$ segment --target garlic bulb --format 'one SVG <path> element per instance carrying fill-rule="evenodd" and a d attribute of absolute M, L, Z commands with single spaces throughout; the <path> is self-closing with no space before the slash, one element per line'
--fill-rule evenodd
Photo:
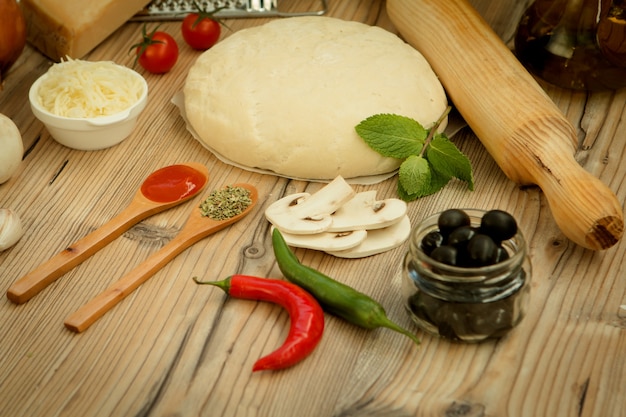
<path fill-rule="evenodd" d="M 3 251 L 14 245 L 20 239 L 24 233 L 21 220 L 19 216 L 13 210 L 5 208 L 0 208 L 0 251 Z"/>
<path fill-rule="evenodd" d="M 19 130 L 13 121 L 8 117 L 0 113 L 0 184 L 9 180 L 17 170 L 22 160 L 23 152 L 23 141 Z"/>

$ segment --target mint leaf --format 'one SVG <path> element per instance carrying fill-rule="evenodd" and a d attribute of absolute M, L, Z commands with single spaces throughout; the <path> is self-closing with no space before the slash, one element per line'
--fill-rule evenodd
<path fill-rule="evenodd" d="M 433 168 L 432 164 L 430 164 L 431 168 L 431 178 L 430 191 L 428 195 L 433 194 L 437 192 L 443 188 L 450 181 L 451 177 L 440 172 L 439 172 Z"/>
<path fill-rule="evenodd" d="M 397 193 L 398 195 L 403 201 L 408 202 L 416 200 L 418 198 L 418 194 L 411 194 L 407 193 L 400 182 L 398 181 Z"/>
<path fill-rule="evenodd" d="M 405 191 L 410 195 L 416 194 L 419 195 L 425 195 L 424 191 L 430 188 L 431 180 L 431 169 L 427 160 L 421 156 L 411 155 L 401 164 L 399 171 L 399 181 Z"/>
<path fill-rule="evenodd" d="M 418 155 L 422 150 L 424 142 L 429 132 L 421 126 L 417 121 L 407 117 L 391 114 L 379 114 L 370 117 L 358 124 L 355 129 L 358 135 L 374 150 L 384 156 L 400 159 L 405 159 L 412 155 Z"/>
<path fill-rule="evenodd" d="M 411 201 L 421 197 L 433 194 L 442 189 L 449 181 L 452 177 L 434 170 L 432 166 L 426 158 L 419 156 L 411 156 L 401 164 L 399 172 L 399 181 L 398 192 L 401 198 L 406 201 Z"/>
<path fill-rule="evenodd" d="M 449 178 L 454 177 L 466 182 L 470 190 L 474 190 L 474 184 L 471 165 L 469 159 L 443 134 L 436 134 L 426 149 L 426 156 L 431 165 L 433 170 Z"/>
<path fill-rule="evenodd" d="M 380 114 L 372 116 L 358 124 L 355 128 L 358 135 L 374 150 L 384 156 L 403 160 L 399 170 L 398 179 L 398 194 L 405 201 L 409 201 L 438 192 L 453 178 L 467 182 L 470 190 L 474 189 L 473 173 L 469 159 L 449 140 L 445 134 L 436 133 L 437 128 L 448 115 L 451 109 L 449 106 L 430 130 L 425 129 L 416 121 L 407 117 L 391 114 Z"/>

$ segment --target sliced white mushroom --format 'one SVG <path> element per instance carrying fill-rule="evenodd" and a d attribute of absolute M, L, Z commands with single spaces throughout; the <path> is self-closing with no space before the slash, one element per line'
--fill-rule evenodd
<path fill-rule="evenodd" d="M 355 247 L 341 251 L 326 250 L 326 252 L 334 256 L 344 258 L 360 258 L 374 255 L 396 248 L 405 242 L 409 237 L 411 230 L 410 220 L 408 216 L 404 216 L 400 221 L 386 228 L 373 230 L 369 231 L 367 237 L 362 243 Z"/>
<path fill-rule="evenodd" d="M 340 175 L 332 181 L 297 205 L 292 208 L 295 214 L 303 218 L 314 218 L 329 215 L 333 213 L 351 199 L 356 193 L 350 185 Z"/>
<path fill-rule="evenodd" d="M 407 214 L 407 205 L 404 201 L 393 198 L 382 200 L 376 200 L 376 191 L 372 190 L 356 194 L 353 198 L 338 209 L 332 216 L 332 223 L 330 227 L 327 231 L 332 232 L 338 232 L 354 230 L 369 230 L 385 228 L 398 222 Z"/>
<path fill-rule="evenodd" d="M 364 230 L 339 233 L 331 233 L 325 232 L 307 235 L 286 233 L 281 230 L 283 237 L 288 245 L 295 247 L 325 251 L 341 251 L 348 250 L 357 246 L 366 240 L 368 232 Z"/>
<path fill-rule="evenodd" d="M 294 234 L 311 234 L 320 233 L 327 230 L 332 223 L 331 214 L 335 212 L 355 195 L 355 190 L 339 175 L 338 177 L 313 194 L 303 193 L 290 195 L 275 202 L 266 209 L 265 216 L 272 224 L 283 232 Z"/>
<path fill-rule="evenodd" d="M 292 208 L 311 195 L 307 193 L 297 193 L 285 197 L 276 201 L 265 210 L 265 215 L 268 221 L 281 230 L 281 232 L 296 234 L 313 234 L 323 232 L 329 228 L 332 223 L 330 215 L 317 218 L 301 218 L 293 213 Z"/>

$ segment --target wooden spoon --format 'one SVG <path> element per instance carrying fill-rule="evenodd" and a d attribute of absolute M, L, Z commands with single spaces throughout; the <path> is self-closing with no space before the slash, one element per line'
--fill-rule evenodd
<path fill-rule="evenodd" d="M 236 222 L 248 214 L 256 204 L 258 197 L 256 188 L 248 184 L 236 184 L 232 187 L 243 187 L 250 191 L 251 204 L 242 213 L 223 220 L 216 220 L 203 216 L 200 207 L 195 208 L 180 233 L 171 241 L 125 276 L 110 286 L 106 290 L 73 313 L 65 321 L 65 327 L 74 332 L 81 332 L 85 330 L 98 319 L 158 271 L 176 256 L 195 243 L 204 238 Z"/>
<path fill-rule="evenodd" d="M 209 178 L 208 170 L 204 165 L 197 163 L 186 163 L 177 165 L 168 166 L 155 171 L 146 178 L 130 203 L 123 211 L 96 230 L 71 245 L 18 280 L 8 289 L 7 294 L 8 299 L 17 304 L 23 304 L 57 279 L 84 261 L 140 221 L 150 216 L 178 205 L 192 198 L 205 188 Z"/>
<path fill-rule="evenodd" d="M 555 221 L 565 235 L 580 246 L 595 250 L 607 249 L 619 241 L 623 234 L 624 223 L 622 208 L 615 195 L 605 184 L 582 168 L 573 157 L 577 147 L 576 131 L 559 109 L 471 5 L 465 0 L 388 0 L 386 4 L 390 18 L 403 37 L 426 57 L 461 114 L 506 175 L 518 184 L 538 184 L 548 200 Z"/>

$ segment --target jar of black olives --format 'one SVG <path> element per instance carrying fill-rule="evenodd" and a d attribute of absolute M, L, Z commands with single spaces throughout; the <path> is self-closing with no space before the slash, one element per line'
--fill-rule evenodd
<path fill-rule="evenodd" d="M 406 308 L 417 325 L 428 333 L 438 335 L 448 339 L 467 342 L 476 342 L 503 337 L 523 319 L 528 304 L 531 275 L 531 265 L 527 253 L 526 244 L 514 218 L 509 213 L 500 210 L 450 209 L 427 218 L 411 231 L 409 250 L 404 259 L 402 285 Z"/>

